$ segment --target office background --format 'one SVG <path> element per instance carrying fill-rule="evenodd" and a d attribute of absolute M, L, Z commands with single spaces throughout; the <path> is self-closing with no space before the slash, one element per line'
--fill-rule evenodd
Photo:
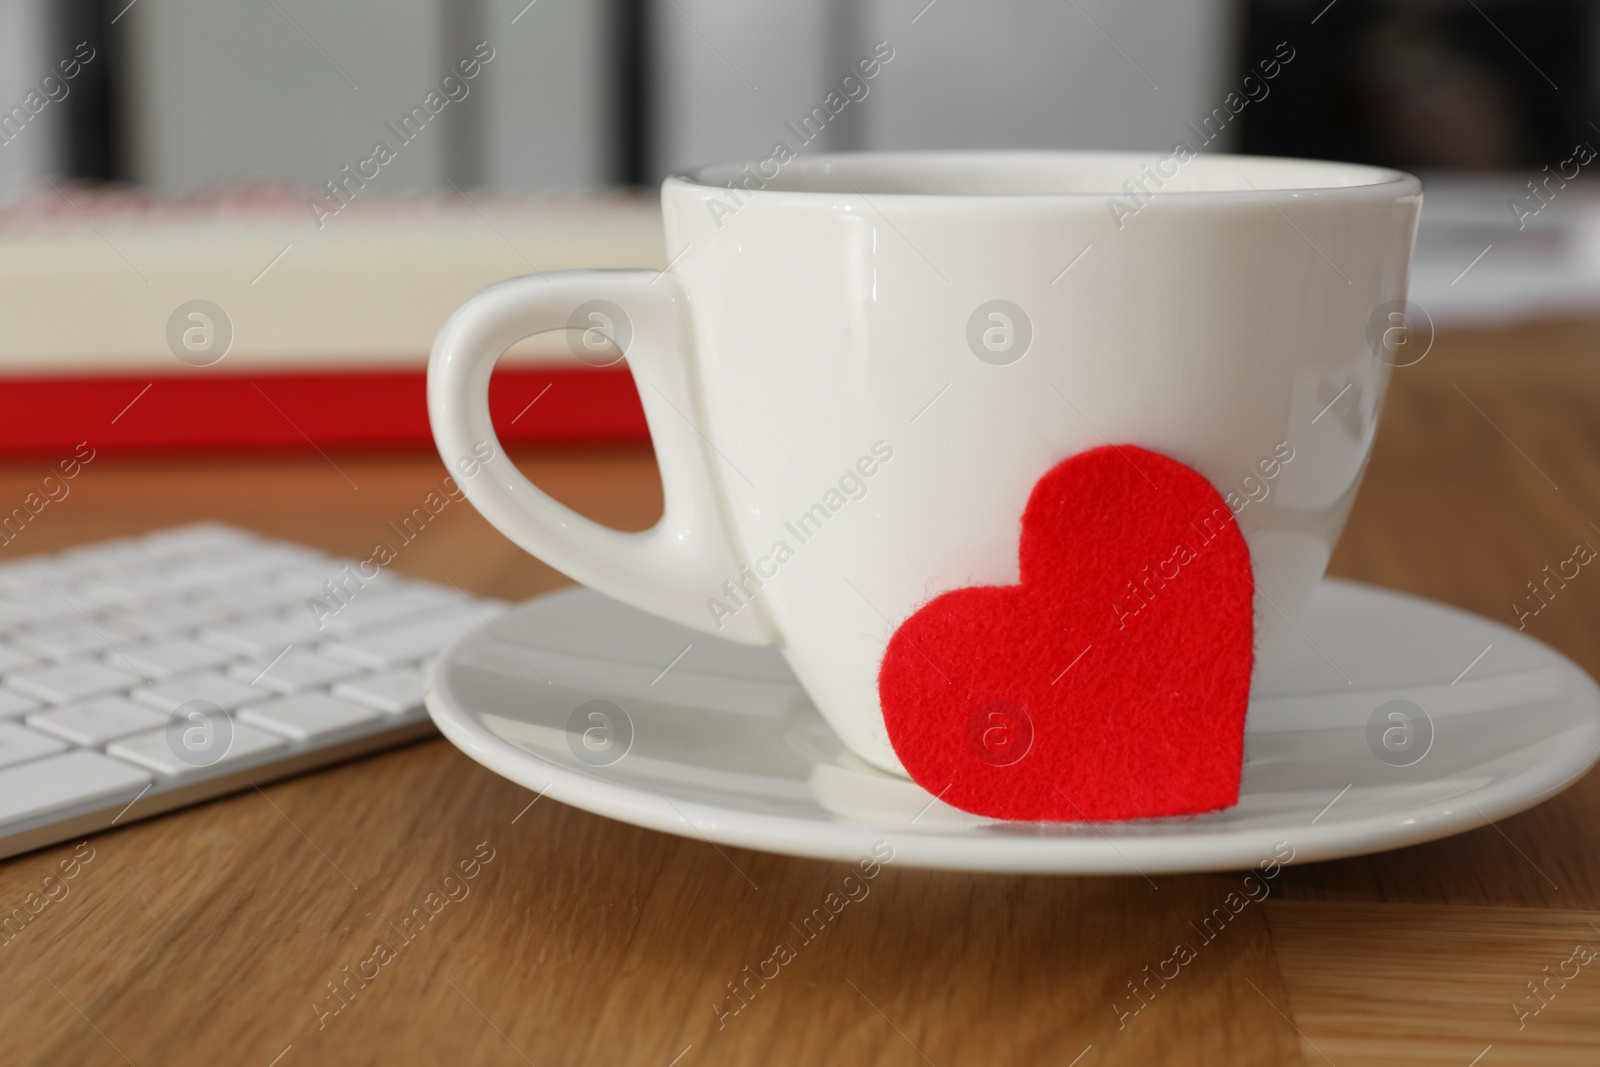
<path fill-rule="evenodd" d="M 531 189 L 651 184 L 688 163 L 765 154 L 787 123 L 808 115 L 875 41 L 887 41 L 895 57 L 809 150 L 928 148 L 1166 148 L 1226 101 L 1283 41 L 1295 58 L 1208 148 L 1374 161 L 1416 169 L 1501 170 L 1559 162 L 1600 113 L 1590 59 L 1600 50 L 1595 5 L 1571 0 L 1150 0 L 1140 2 L 1000 0 L 664 0 L 258 0 L 0 0 L 0 107 L 12 111 L 83 40 L 96 50 L 62 100 L 51 100 L 0 148 L 0 190 L 14 194 L 45 176 L 126 182 L 176 194 L 252 182 L 316 188 L 485 39 L 497 55 L 439 128 L 385 169 L 380 184 L 392 191 L 461 187 Z"/>
<path fill-rule="evenodd" d="M 213 378 L 247 370 L 350 370 L 376 362 L 411 375 L 407 440 L 426 442 L 419 376 L 437 326 L 473 291 L 509 275 L 571 267 L 660 266 L 667 261 L 652 192 L 663 176 L 694 163 L 767 156 L 780 138 L 803 149 L 1097 148 L 1167 152 L 1180 141 L 1200 149 L 1372 162 L 1421 172 L 1427 193 L 1409 293 L 1428 327 L 1484 325 L 1600 308 L 1600 196 L 1588 161 L 1600 144 L 1600 4 L 1566 0 L 568 0 L 0 0 L 0 280 L 5 282 L 0 372 L 8 382 L 46 375 L 188 373 L 173 361 L 163 327 L 176 305 L 200 297 L 225 308 L 238 329 Z M 42 447 L 59 409 L 12 390 L 0 451 Z M 635 409 L 625 372 L 612 368 L 617 397 L 568 412 L 572 426 L 617 427 L 595 413 Z M 357 204 L 330 228 L 314 204 L 340 205 L 332 185 L 365 168 Z M 512 351 L 557 367 L 565 348 L 536 341 Z M 370 160 L 379 139 L 397 147 L 374 176 Z M 844 80 L 866 58 L 878 63 L 873 78 Z M 555 409 L 519 427 L 567 425 Z M 76 377 L 51 395 L 72 407 Z M 38 430 L 4 435 L 30 418 Z"/>

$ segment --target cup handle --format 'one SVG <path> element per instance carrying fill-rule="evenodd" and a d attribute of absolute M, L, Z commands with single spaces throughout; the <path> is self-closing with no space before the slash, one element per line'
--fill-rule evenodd
<path fill-rule="evenodd" d="M 743 477 L 732 469 L 712 469 L 720 460 L 698 427 L 705 425 L 691 388 L 690 341 L 685 295 L 673 275 L 651 271 L 565 271 L 513 279 L 488 287 L 461 306 L 440 330 L 430 358 L 427 392 L 432 433 L 442 458 L 472 504 L 510 540 L 575 580 L 629 604 L 687 626 L 746 644 L 773 644 L 779 637 L 757 602 L 735 612 L 717 611 L 714 599 L 729 607 L 725 583 L 740 581 L 740 570 L 716 481 L 718 476 Z M 581 306 L 598 300 L 613 305 L 585 318 L 585 343 L 597 332 L 624 352 L 640 396 L 658 462 L 664 497 L 664 515 L 654 527 L 635 534 L 600 525 L 564 506 L 532 484 L 505 455 L 490 419 L 487 389 L 499 355 L 516 342 L 535 333 L 568 329 Z"/>

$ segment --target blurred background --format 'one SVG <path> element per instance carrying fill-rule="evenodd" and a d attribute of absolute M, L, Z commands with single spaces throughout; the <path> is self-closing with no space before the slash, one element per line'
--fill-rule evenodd
<path fill-rule="evenodd" d="M 175 193 L 257 181 L 315 188 L 483 40 L 497 55 L 442 132 L 384 173 L 385 188 L 650 186 L 687 164 L 764 154 L 783 126 L 810 111 L 848 68 L 882 39 L 896 49 L 887 76 L 872 86 L 873 101 L 830 128 L 815 150 L 990 147 L 1163 149 L 1286 41 L 1293 76 L 1274 83 L 1213 146 L 1223 150 L 1362 161 L 1418 170 L 1510 170 L 1558 162 L 1577 140 L 1599 136 L 1589 122 L 1599 89 L 1589 74 L 1600 40 L 1594 5 L 1572 0 L 1073 0 L 987 0 L 500 0 L 0 0 L 0 100 L 11 105 L 85 40 L 98 53 L 64 99 L 0 155 L 7 191 L 45 175 L 129 183 Z"/>
<path fill-rule="evenodd" d="M 1473 324 L 1588 306 L 1600 299 L 1600 213 L 1588 191 L 1593 145 L 1600 147 L 1600 4 L 1554 0 L 744 0 L 0 0 L 0 369 L 19 383 L 0 402 L 0 448 L 56 447 L 62 379 L 101 381 L 108 406 L 151 376 L 210 374 L 209 392 L 168 391 L 185 412 L 240 374 L 288 374 L 282 388 L 312 394 L 306 373 L 392 374 L 393 396 L 413 405 L 429 339 L 450 309 L 484 283 L 532 269 L 665 263 L 652 190 L 668 172 L 698 162 L 761 155 L 822 104 L 846 71 L 883 41 L 893 58 L 803 151 L 916 148 L 1100 148 L 1163 151 L 1201 134 L 1209 150 L 1367 161 L 1421 172 L 1428 190 L 1412 299 L 1440 324 Z M 615 368 L 578 367 L 558 346 L 532 344 L 511 361 L 497 409 L 510 413 L 553 381 L 566 383 L 522 434 L 637 438 L 643 430 Z M 174 348 L 171 316 L 195 299 L 217 308 L 220 353 Z M 347 414 L 318 427 L 335 444 L 411 440 L 424 430 L 352 426 Z M 160 427 L 154 411 L 146 434 L 127 429 L 129 446 L 182 446 L 187 425 Z M 221 416 L 193 433 L 250 435 Z M 292 444 L 300 438 L 262 426 L 256 444 Z M 377 141 L 394 144 L 393 159 L 372 163 Z"/>

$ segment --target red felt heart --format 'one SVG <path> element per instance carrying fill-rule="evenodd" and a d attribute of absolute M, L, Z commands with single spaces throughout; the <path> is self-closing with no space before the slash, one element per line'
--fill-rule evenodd
<path fill-rule="evenodd" d="M 973 586 L 941 594 L 902 623 L 888 644 L 877 684 L 889 737 L 904 767 L 921 786 L 955 807 L 984 816 L 1020 820 L 1095 821 L 1192 814 L 1237 803 L 1253 653 L 1252 576 L 1248 548 L 1222 497 L 1202 475 L 1169 457 L 1130 445 L 1098 447 L 1062 461 L 1036 483 L 1022 518 L 1019 586 Z"/>

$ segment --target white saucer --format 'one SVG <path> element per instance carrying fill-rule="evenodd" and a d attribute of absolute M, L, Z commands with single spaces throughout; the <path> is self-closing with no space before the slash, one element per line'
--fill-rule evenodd
<path fill-rule="evenodd" d="M 853 862 L 886 840 L 905 865 L 990 871 L 1125 874 L 1245 868 L 1269 860 L 1284 841 L 1299 862 L 1391 849 L 1472 829 L 1535 805 L 1579 779 L 1600 755 L 1600 689 L 1568 659 L 1510 629 L 1432 602 L 1332 579 L 1319 587 L 1295 637 L 1258 680 L 1249 715 L 1241 800 L 1234 809 L 1199 817 L 1108 824 L 1004 823 L 972 816 L 945 805 L 911 782 L 877 771 L 847 752 L 808 701 L 775 649 L 730 645 L 579 588 L 533 600 L 459 640 L 438 662 L 428 685 L 427 705 L 442 733 L 474 759 L 516 783 L 579 808 L 653 829 L 727 845 Z M 1374 712 L 1391 700 L 1405 700 L 1426 712 L 1412 727 Z"/>

